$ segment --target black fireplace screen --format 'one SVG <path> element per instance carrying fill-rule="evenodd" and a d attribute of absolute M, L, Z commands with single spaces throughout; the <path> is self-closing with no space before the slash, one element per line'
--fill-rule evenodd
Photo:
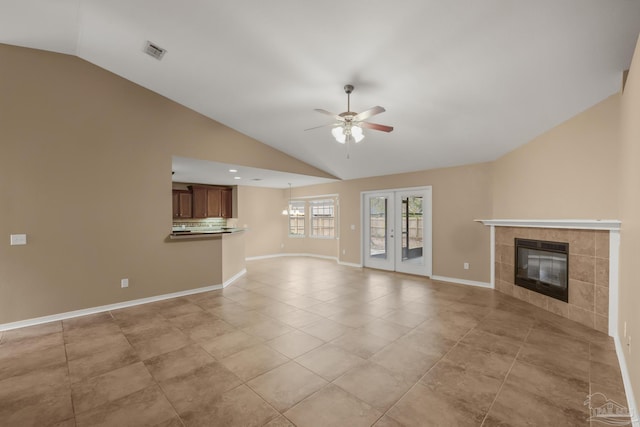
<path fill-rule="evenodd" d="M 569 243 L 539 241 L 523 239 L 515 239 L 516 260 L 515 265 L 515 284 L 557 299 L 568 302 L 568 253 Z"/>

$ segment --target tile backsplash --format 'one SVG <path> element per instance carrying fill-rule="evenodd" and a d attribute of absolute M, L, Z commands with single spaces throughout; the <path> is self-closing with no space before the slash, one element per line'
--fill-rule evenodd
<path fill-rule="evenodd" d="M 227 227 L 227 218 L 206 218 L 204 219 L 174 219 L 173 224 L 172 231 L 181 230 L 189 230 L 196 231 L 207 230 L 211 229 Z"/>

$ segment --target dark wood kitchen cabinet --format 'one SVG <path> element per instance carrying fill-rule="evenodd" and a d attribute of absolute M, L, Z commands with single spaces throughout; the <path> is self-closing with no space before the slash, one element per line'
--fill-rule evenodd
<path fill-rule="evenodd" d="M 221 210 L 221 188 L 207 188 L 207 213 L 209 217 L 222 217 Z"/>
<path fill-rule="evenodd" d="M 189 187 L 193 197 L 193 218 L 221 217 L 228 218 L 232 218 L 232 189 L 227 187 L 221 187 L 201 185 L 193 185 Z"/>
<path fill-rule="evenodd" d="M 192 214 L 193 218 L 207 218 L 207 187 L 203 186 L 189 186 L 192 193 L 192 201 L 193 209 Z"/>
<path fill-rule="evenodd" d="M 226 188 L 221 190 L 221 216 L 224 218 L 233 218 L 232 199 L 232 188 Z"/>
<path fill-rule="evenodd" d="M 173 214 L 173 218 L 192 218 L 192 196 L 191 192 L 184 190 L 172 190 L 172 198 Z"/>

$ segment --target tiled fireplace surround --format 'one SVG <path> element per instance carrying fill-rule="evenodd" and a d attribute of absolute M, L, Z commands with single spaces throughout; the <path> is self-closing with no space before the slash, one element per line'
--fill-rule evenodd
<path fill-rule="evenodd" d="M 605 333 L 611 333 L 609 320 L 610 314 L 610 276 L 617 282 L 617 247 L 610 251 L 611 242 L 617 246 L 619 222 L 611 221 L 604 223 L 597 221 L 550 221 L 488 220 L 481 222 L 492 226 L 492 239 L 494 268 L 492 278 L 496 290 L 533 304 L 558 315 L 575 321 Z M 515 238 L 569 243 L 569 299 L 568 303 L 529 290 L 514 284 Z M 617 295 L 617 286 L 614 293 Z"/>

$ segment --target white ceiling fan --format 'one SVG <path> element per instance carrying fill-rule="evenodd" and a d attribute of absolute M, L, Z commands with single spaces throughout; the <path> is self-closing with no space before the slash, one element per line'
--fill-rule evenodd
<path fill-rule="evenodd" d="M 394 128 L 390 126 L 367 122 L 368 118 L 386 111 L 382 106 L 376 106 L 371 108 L 360 113 L 350 112 L 350 95 L 354 89 L 354 85 L 346 84 L 344 88 L 347 98 L 347 111 L 339 114 L 332 113 L 323 109 L 314 109 L 316 111 L 334 118 L 336 122 L 324 125 L 313 127 L 305 130 L 310 130 L 328 126 L 334 126 L 332 133 L 337 142 L 344 144 L 352 142 L 359 143 L 364 137 L 363 128 L 386 132 L 391 132 Z"/>

